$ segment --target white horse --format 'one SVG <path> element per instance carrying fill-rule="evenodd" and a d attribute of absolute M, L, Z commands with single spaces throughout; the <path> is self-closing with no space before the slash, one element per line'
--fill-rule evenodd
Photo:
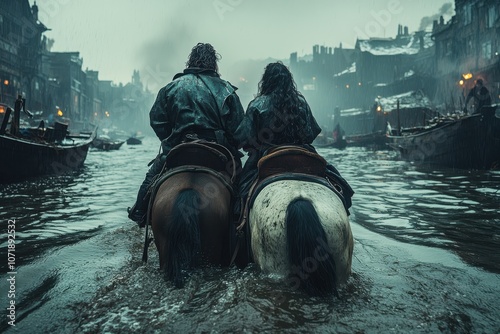
<path fill-rule="evenodd" d="M 309 181 L 291 179 L 274 181 L 263 188 L 258 194 L 249 213 L 249 225 L 251 236 L 251 247 L 254 261 L 264 273 L 277 274 L 287 278 L 289 284 L 297 288 L 301 287 L 312 294 L 337 293 L 337 288 L 346 281 L 350 274 L 353 250 L 353 238 L 347 213 L 339 196 L 330 188 L 320 183 Z"/>

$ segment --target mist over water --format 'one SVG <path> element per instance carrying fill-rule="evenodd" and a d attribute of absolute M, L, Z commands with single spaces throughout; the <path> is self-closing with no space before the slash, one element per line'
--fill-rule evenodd
<path fill-rule="evenodd" d="M 0 329 L 8 333 L 47 332 L 67 333 L 120 332 L 156 333 L 173 332 L 345 332 L 492 333 L 500 329 L 498 291 L 500 282 L 499 191 L 500 172 L 496 171 L 477 171 L 426 169 L 399 160 L 394 152 L 349 148 L 345 150 L 319 149 L 319 153 L 336 166 L 356 191 L 350 218 L 354 239 L 353 273 L 348 282 L 340 291 L 340 299 L 332 297 L 312 298 L 292 289 L 275 277 L 263 275 L 253 264 L 244 270 L 233 268 L 204 268 L 194 271 L 185 289 L 176 289 L 162 278 L 154 244 L 149 248 L 149 263 L 141 262 L 144 234 L 126 216 L 126 207 L 132 204 L 149 162 L 157 154 L 158 140 L 148 136 L 140 146 L 123 146 L 120 150 L 105 152 L 91 150 L 82 171 L 69 176 L 38 179 L 0 187 L 0 221 L 3 231 L 8 219 L 16 219 L 16 327 L 12 328 L 3 320 Z M 0 275 L 0 291 L 6 291 L 6 275 Z M 0 246 L 5 251 L 7 240 L 2 238 Z M 6 260 L 0 266 L 6 272 Z M 2 309 L 6 299 L 2 297 Z"/>

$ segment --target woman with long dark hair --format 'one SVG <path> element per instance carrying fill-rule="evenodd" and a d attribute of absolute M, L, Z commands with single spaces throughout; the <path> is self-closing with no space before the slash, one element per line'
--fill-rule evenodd
<path fill-rule="evenodd" d="M 288 145 L 297 145 L 305 147 L 311 151 L 316 152 L 311 144 L 321 131 L 304 96 L 298 91 L 291 72 L 283 63 L 278 61 L 267 65 L 262 78 L 258 86 L 258 93 L 255 99 L 250 102 L 247 108 L 246 114 L 236 133 L 238 140 L 249 156 L 242 171 L 240 182 L 240 195 L 244 204 L 250 187 L 257 175 L 257 163 L 270 147 Z M 339 172 L 329 163 L 326 172 L 340 182 L 344 195 L 344 204 L 347 210 L 351 205 L 352 190 L 348 183 L 341 177 Z"/>

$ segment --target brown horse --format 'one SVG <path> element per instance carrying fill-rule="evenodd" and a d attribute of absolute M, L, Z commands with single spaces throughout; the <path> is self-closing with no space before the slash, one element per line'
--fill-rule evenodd
<path fill-rule="evenodd" d="M 186 143 L 174 148 L 167 158 L 168 171 L 159 181 L 151 203 L 151 222 L 155 243 L 159 253 L 160 269 L 164 271 L 166 279 L 174 282 L 177 287 L 182 287 L 185 281 L 184 276 L 185 271 L 203 264 L 222 265 L 229 265 L 230 259 L 230 225 L 232 214 L 232 173 L 227 171 L 227 167 L 234 163 L 234 159 L 224 148 L 212 143 Z"/>

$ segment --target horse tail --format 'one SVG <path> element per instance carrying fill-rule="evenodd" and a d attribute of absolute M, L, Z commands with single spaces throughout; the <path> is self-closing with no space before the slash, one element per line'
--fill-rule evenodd
<path fill-rule="evenodd" d="M 292 265 L 292 280 L 296 282 L 298 286 L 302 286 L 308 293 L 315 295 L 319 295 L 327 293 L 333 293 L 338 296 L 336 285 L 335 262 L 333 258 L 332 253 L 328 246 L 327 237 L 325 231 L 322 226 L 318 214 L 310 201 L 303 198 L 296 198 L 288 205 L 286 215 L 286 233 L 288 253 L 289 260 Z"/>
<path fill-rule="evenodd" d="M 184 287 L 184 282 L 183 271 L 195 266 L 200 253 L 201 248 L 199 219 L 200 205 L 201 201 L 199 193 L 193 189 L 182 190 L 177 196 L 167 225 L 166 223 L 165 234 L 169 241 L 165 250 L 165 256 L 166 260 L 165 273 L 167 280 L 173 281 L 176 287 Z"/>

